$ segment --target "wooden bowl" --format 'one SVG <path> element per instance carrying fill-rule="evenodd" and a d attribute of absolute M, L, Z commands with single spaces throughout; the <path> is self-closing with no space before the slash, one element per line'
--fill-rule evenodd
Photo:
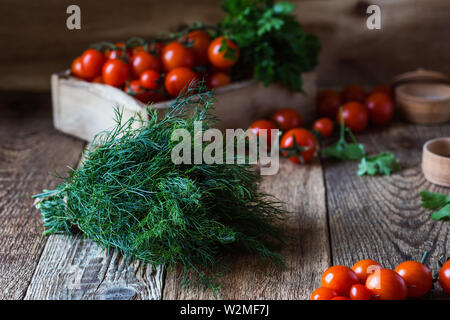
<path fill-rule="evenodd" d="M 443 186 L 450 187 L 450 137 L 444 137 L 427 141 L 423 146 L 422 163 L 422 170 L 426 179 L 431 182 L 435 184 Z"/>
<path fill-rule="evenodd" d="M 450 84 L 440 83 L 414 82 L 416 83 L 411 83 L 401 84 L 395 88 L 395 92 L 396 100 L 398 108 L 403 115 L 405 119 L 411 122 L 421 124 L 432 124 L 445 123 L 450 120 Z"/>

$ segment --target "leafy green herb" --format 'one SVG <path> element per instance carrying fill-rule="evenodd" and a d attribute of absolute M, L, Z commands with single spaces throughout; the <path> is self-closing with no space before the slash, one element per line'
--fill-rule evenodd
<path fill-rule="evenodd" d="M 372 175 L 381 174 L 388 175 L 401 169 L 401 166 L 396 157 L 392 153 L 388 152 L 383 152 L 379 154 L 371 157 L 364 157 L 361 161 L 358 168 L 358 173 L 357 171 L 358 176 L 367 175 Z"/>
<path fill-rule="evenodd" d="M 438 210 L 431 213 L 431 219 L 436 220 L 450 220 L 450 197 L 443 194 L 428 191 L 424 189 L 420 194 L 422 202 L 422 207 L 433 210 Z"/>
<path fill-rule="evenodd" d="M 236 78 L 245 77 L 249 73 L 253 73 L 253 77 L 262 81 L 267 85 L 275 82 L 279 82 L 297 91 L 302 91 L 302 83 L 301 74 L 313 70 L 318 62 L 318 54 L 321 47 L 317 36 L 305 32 L 293 13 L 295 6 L 289 2 L 275 2 L 271 0 L 225 0 L 221 6 L 226 13 L 225 18 L 219 24 L 219 29 L 238 44 L 240 51 L 240 57 L 232 72 Z"/>
<path fill-rule="evenodd" d="M 213 101 L 210 93 L 189 90 L 172 104 L 165 117 L 159 120 L 156 111 L 148 109 L 149 122 L 136 117 L 121 125 L 120 113 L 115 128 L 98 136 L 94 142 L 96 146 L 89 149 L 81 166 L 70 171 L 68 176 L 56 189 L 33 196 L 37 199 L 36 207 L 41 210 L 46 234 L 59 233 L 69 234 L 80 233 L 92 239 L 105 249 L 116 248 L 129 259 L 172 267 L 179 264 L 184 270 L 184 284 L 198 283 L 194 279 L 217 291 L 220 286 L 218 270 L 222 270 L 225 264 L 220 258 L 220 252 L 241 250 L 257 254 L 263 258 L 282 265 L 281 257 L 272 251 L 271 246 L 283 242 L 283 237 L 275 223 L 284 216 L 279 202 L 258 190 L 259 175 L 247 165 L 208 164 L 174 164 L 171 159 L 171 151 L 178 142 L 171 141 L 173 129 L 184 128 L 194 133 L 194 121 L 203 121 L 203 130 L 207 129 L 213 120 L 210 114 Z"/>

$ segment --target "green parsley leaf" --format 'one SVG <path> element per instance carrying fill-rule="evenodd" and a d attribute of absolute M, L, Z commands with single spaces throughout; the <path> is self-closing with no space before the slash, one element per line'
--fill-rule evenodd
<path fill-rule="evenodd" d="M 422 203 L 422 207 L 433 210 L 439 209 L 431 214 L 431 219 L 436 220 L 450 220 L 450 197 L 446 195 L 425 190 L 420 193 Z"/>
<path fill-rule="evenodd" d="M 446 205 L 439 210 L 431 214 L 431 219 L 434 220 L 450 220 L 450 203 Z"/>
<path fill-rule="evenodd" d="M 357 171 L 358 176 L 367 175 L 372 175 L 381 174 L 388 175 L 401 169 L 401 166 L 396 157 L 392 153 L 388 152 L 383 152 L 379 154 L 371 157 L 364 157 L 361 161 L 358 168 L 358 173 Z"/>

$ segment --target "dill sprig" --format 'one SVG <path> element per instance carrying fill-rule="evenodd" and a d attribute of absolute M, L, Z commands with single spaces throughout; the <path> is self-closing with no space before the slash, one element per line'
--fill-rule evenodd
<path fill-rule="evenodd" d="M 220 286 L 219 271 L 226 267 L 220 257 L 222 252 L 239 250 L 254 253 L 272 262 L 282 264 L 282 258 L 271 250 L 272 245 L 282 243 L 282 237 L 275 221 L 282 218 L 284 212 L 277 200 L 258 189 L 259 175 L 247 165 L 229 164 L 174 164 L 171 159 L 171 151 L 177 142 L 171 141 L 171 133 L 178 128 L 184 128 L 193 134 L 194 121 L 202 121 L 204 131 L 215 121 L 210 112 L 213 107 L 213 98 L 210 92 L 204 92 L 195 88 L 191 88 L 173 102 L 165 116 L 158 121 L 157 111 L 147 108 L 148 121 L 135 117 L 122 124 L 121 114 L 117 112 L 116 126 L 111 130 L 99 134 L 85 154 L 79 168 L 70 170 L 63 182 L 54 190 L 46 190 L 37 196 L 36 207 L 41 210 L 46 235 L 56 233 L 85 235 L 106 249 L 116 248 L 127 258 L 170 268 L 180 264 L 184 271 L 183 284 L 202 283 L 216 291 Z"/>

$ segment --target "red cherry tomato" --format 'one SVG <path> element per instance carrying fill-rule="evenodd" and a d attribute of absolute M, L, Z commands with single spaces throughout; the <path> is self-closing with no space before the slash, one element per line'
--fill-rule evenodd
<path fill-rule="evenodd" d="M 109 59 L 121 59 L 123 56 L 123 49 L 119 49 L 125 47 L 125 44 L 121 42 L 117 43 L 114 45 L 118 48 L 117 49 L 111 50 L 107 50 L 105 54 L 106 58 Z M 128 49 L 127 48 L 126 56 L 127 60 L 131 58 L 132 50 Z"/>
<path fill-rule="evenodd" d="M 359 279 L 352 269 L 345 266 L 340 265 L 336 265 L 331 267 L 324 272 L 321 279 L 321 286 L 329 288 L 335 290 L 339 295 L 344 296 L 349 296 L 350 288 L 355 284 L 359 284 Z"/>
<path fill-rule="evenodd" d="M 450 260 L 449 260 L 442 266 L 438 275 L 438 279 L 439 283 L 442 288 L 446 293 L 450 293 Z"/>
<path fill-rule="evenodd" d="M 101 73 L 103 65 L 105 62 L 105 58 L 103 53 L 95 49 L 89 49 L 85 51 L 84 52 L 81 57 L 83 68 L 83 70 L 87 77 L 92 78 L 99 76 Z"/>
<path fill-rule="evenodd" d="M 153 56 L 149 53 L 143 50 L 136 52 L 131 58 L 130 62 L 131 70 L 133 74 L 135 77 L 139 77 L 143 72 L 150 69 L 159 72 L 160 68 L 160 61 L 158 57 Z"/>
<path fill-rule="evenodd" d="M 370 300 L 372 297 L 372 292 L 366 287 L 362 284 L 356 284 L 351 287 L 349 296 L 351 300 Z"/>
<path fill-rule="evenodd" d="M 77 57 L 77 58 L 73 60 L 71 68 L 73 74 L 77 77 L 85 80 L 89 80 L 90 79 L 84 71 L 81 57 Z"/>
<path fill-rule="evenodd" d="M 220 36 L 211 42 L 208 48 L 208 58 L 211 64 L 214 66 L 222 69 L 232 67 L 237 61 L 239 57 L 239 49 L 237 45 L 232 41 L 222 36 Z M 222 41 L 226 41 L 228 49 L 226 50 L 222 50 L 223 46 Z"/>
<path fill-rule="evenodd" d="M 299 113 L 295 110 L 291 108 L 282 108 L 273 113 L 271 117 L 271 120 L 275 122 L 279 127 L 282 131 L 287 131 L 287 130 L 300 127 L 302 124 L 302 118 Z"/>
<path fill-rule="evenodd" d="M 276 125 L 271 121 L 267 120 L 258 120 L 253 123 L 250 127 L 250 128 L 255 135 L 259 137 L 260 136 L 264 137 L 265 135 L 266 137 L 266 142 L 269 149 L 271 146 L 272 139 L 271 132 L 272 129 L 277 129 Z M 261 131 L 259 131 L 263 129 L 268 131 L 265 134 Z"/>
<path fill-rule="evenodd" d="M 211 42 L 211 38 L 207 32 L 200 30 L 194 30 L 196 31 L 189 32 L 187 36 L 188 40 L 193 43 L 191 48 L 194 54 L 195 60 L 195 65 L 201 66 L 208 64 L 208 48 Z"/>
<path fill-rule="evenodd" d="M 407 287 L 406 283 L 400 275 L 396 272 L 392 270 L 388 269 L 380 269 L 373 273 L 368 276 L 366 282 L 366 286 L 373 294 L 373 299 L 378 300 L 402 300 L 406 299 L 407 295 Z"/>
<path fill-rule="evenodd" d="M 104 82 L 102 76 L 98 76 L 92 80 L 93 83 L 104 84 Z"/>
<path fill-rule="evenodd" d="M 290 161 L 299 164 L 304 163 L 308 163 L 314 156 L 317 146 L 317 142 L 315 136 L 309 131 L 305 129 L 301 128 L 295 128 L 289 130 L 283 135 L 279 146 L 283 149 L 287 149 L 294 150 L 294 138 L 295 136 L 296 145 L 299 147 L 309 148 L 300 152 L 296 152 L 297 154 L 292 156 L 287 159 Z M 288 156 L 288 152 L 282 152 L 282 156 Z"/>
<path fill-rule="evenodd" d="M 366 108 L 361 103 L 357 102 L 349 102 L 342 107 L 342 114 L 344 119 L 344 124 L 352 131 L 356 133 L 363 131 L 367 127 L 368 121 L 368 113 Z M 340 125 L 341 121 L 341 113 L 338 111 L 337 117 L 337 121 Z"/>
<path fill-rule="evenodd" d="M 229 75 L 223 72 L 216 72 L 207 77 L 207 83 L 208 87 L 212 89 L 216 88 L 229 84 L 231 80 Z"/>
<path fill-rule="evenodd" d="M 314 130 L 319 133 L 320 133 L 321 136 L 325 138 L 330 136 L 332 133 L 334 129 L 334 124 L 332 120 L 328 118 L 320 118 L 315 121 L 313 125 L 313 130 Z"/>
<path fill-rule="evenodd" d="M 317 289 L 312 293 L 310 300 L 329 300 L 337 296 L 338 295 L 336 291 L 333 290 L 328 288 L 321 287 Z"/>
<path fill-rule="evenodd" d="M 182 68 L 180 67 L 188 68 L 192 68 L 194 65 L 194 54 L 191 49 L 186 47 L 178 41 L 174 41 L 165 46 L 162 52 L 162 56 L 161 56 L 163 67 L 166 72 L 170 71 L 176 68 Z"/>
<path fill-rule="evenodd" d="M 177 68 L 170 71 L 167 75 L 165 81 L 165 87 L 167 92 L 172 96 L 178 96 L 181 91 L 186 88 L 198 79 L 196 74 L 191 70 L 187 68 Z"/>
<path fill-rule="evenodd" d="M 369 274 L 373 273 L 375 270 L 380 269 L 382 268 L 380 264 L 377 262 L 371 259 L 364 259 L 359 261 L 353 265 L 352 270 L 355 272 L 362 283 L 366 283 L 365 282 Z"/>
<path fill-rule="evenodd" d="M 424 296 L 431 288 L 433 283 L 433 279 L 432 274 L 428 267 L 421 263 L 416 261 L 406 261 L 396 266 L 395 271 L 405 280 L 408 290 L 407 296 L 415 298 Z"/>
<path fill-rule="evenodd" d="M 342 296 L 338 296 L 331 299 L 332 300 L 351 300 L 349 298 Z"/>
<path fill-rule="evenodd" d="M 133 80 L 125 87 L 124 91 L 143 103 L 147 103 L 150 99 L 150 92 L 146 92 L 144 88 L 140 85 L 140 81 L 138 80 Z"/>
<path fill-rule="evenodd" d="M 387 85 L 379 85 L 375 87 L 374 87 L 372 91 L 371 90 L 371 94 L 376 93 L 383 93 L 387 95 L 392 99 L 394 98 L 393 90 L 391 86 Z"/>
<path fill-rule="evenodd" d="M 354 101 L 357 102 L 364 103 L 366 96 L 366 94 L 365 89 L 358 85 L 352 85 L 345 88 L 344 89 L 341 94 L 342 103 L 346 103 Z"/>
<path fill-rule="evenodd" d="M 318 93 L 316 100 L 316 113 L 320 116 L 327 117 L 335 119 L 336 115 L 341 104 L 341 97 L 339 93 L 334 90 L 330 89 L 326 89 Z"/>
<path fill-rule="evenodd" d="M 141 86 L 149 90 L 154 89 L 158 86 L 158 82 L 160 77 L 159 73 L 154 70 L 150 69 L 151 70 L 147 70 L 142 73 L 141 74 L 139 79 L 140 81 Z"/>
<path fill-rule="evenodd" d="M 387 124 L 391 119 L 393 115 L 394 111 L 394 104 L 392 100 L 389 96 L 384 93 L 372 93 L 366 100 L 365 104 L 368 111 L 370 121 L 374 124 L 381 126 Z"/>
<path fill-rule="evenodd" d="M 119 87 L 123 85 L 129 76 L 129 68 L 127 64 L 123 61 L 119 59 L 110 59 L 104 64 L 102 72 L 102 76 L 105 83 L 112 86 Z"/>

